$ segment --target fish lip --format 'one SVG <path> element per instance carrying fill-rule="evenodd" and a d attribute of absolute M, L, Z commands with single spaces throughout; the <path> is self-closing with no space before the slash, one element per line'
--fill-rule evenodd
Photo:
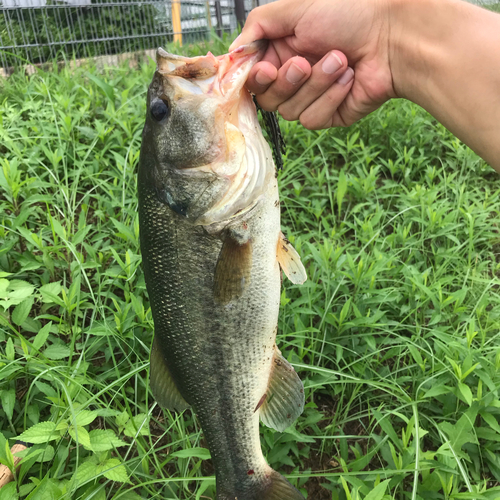
<path fill-rule="evenodd" d="M 262 39 L 250 43 L 237 48 L 229 53 L 217 57 L 219 64 L 219 85 L 221 93 L 227 98 L 238 95 L 241 89 L 244 85 L 253 66 L 263 58 L 266 52 L 268 45 L 268 40 Z"/>
<path fill-rule="evenodd" d="M 231 57 L 237 58 L 243 56 L 255 54 L 258 62 L 263 57 L 268 47 L 269 43 L 268 39 L 260 39 L 239 47 L 228 53 Z"/>

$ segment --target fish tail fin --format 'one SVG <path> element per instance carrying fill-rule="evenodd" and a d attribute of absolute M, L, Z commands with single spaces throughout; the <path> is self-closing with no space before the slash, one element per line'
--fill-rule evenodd
<path fill-rule="evenodd" d="M 262 491 L 256 492 L 255 500 L 305 500 L 304 497 L 287 479 L 277 472 L 273 470 L 270 478 L 270 482 L 262 485 Z"/>
<path fill-rule="evenodd" d="M 253 480 L 243 480 L 232 487 L 223 491 L 218 489 L 217 496 L 217 500 L 305 500 L 303 495 L 293 486 L 282 475 L 270 468 L 261 482 L 254 477 Z"/>
<path fill-rule="evenodd" d="M 304 496 L 279 473 L 270 468 L 260 482 L 256 477 L 251 479 L 247 478 L 224 490 L 217 488 L 216 500 L 305 500 Z"/>

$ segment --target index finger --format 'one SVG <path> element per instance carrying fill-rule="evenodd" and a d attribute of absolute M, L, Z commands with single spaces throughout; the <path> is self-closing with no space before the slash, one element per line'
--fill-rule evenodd
<path fill-rule="evenodd" d="M 238 47 L 256 40 L 282 38 L 294 34 L 294 29 L 298 21 L 306 8 L 304 2 L 301 3 L 294 0 L 280 0 L 280 1 L 267 4 L 256 8 L 251 11 L 245 23 L 245 25 L 241 33 L 232 44 L 229 49 L 233 50 Z"/>

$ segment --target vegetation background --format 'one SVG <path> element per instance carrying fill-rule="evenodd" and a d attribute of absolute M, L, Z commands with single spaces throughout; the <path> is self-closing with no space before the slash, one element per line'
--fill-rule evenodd
<path fill-rule="evenodd" d="M 307 406 L 299 420 L 282 434 L 262 427 L 262 444 L 270 465 L 283 473 L 311 500 L 500 499 L 500 324 L 499 271 L 500 179 L 485 163 L 420 108 L 403 100 L 393 101 L 351 128 L 312 132 L 295 123 L 281 123 L 289 152 L 279 179 L 282 202 L 283 229 L 301 255 L 310 279 L 301 287 L 283 281 L 278 345 L 298 371 L 306 387 Z M 0 490 L 0 500 L 117 500 L 214 498 L 213 470 L 200 428 L 190 410 L 179 416 L 157 407 L 148 389 L 148 362 L 153 326 L 140 258 L 135 174 L 145 111 L 145 93 L 155 67 L 151 62 L 134 71 L 124 66 L 99 73 L 94 67 L 38 72 L 30 79 L 19 73 L 0 83 L 0 462 L 12 466 L 11 445 L 19 438 L 30 443 L 14 481 Z M 227 51 L 228 39 L 185 49 L 191 55 Z"/>

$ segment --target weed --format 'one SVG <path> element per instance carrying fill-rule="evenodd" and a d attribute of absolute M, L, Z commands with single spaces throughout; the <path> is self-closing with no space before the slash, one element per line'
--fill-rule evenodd
<path fill-rule="evenodd" d="M 285 280 L 281 301 L 278 343 L 305 383 L 307 406 L 297 423 L 281 434 L 262 427 L 262 444 L 270 465 L 283 472 L 312 500 L 494 499 L 500 497 L 500 427 L 499 266 L 500 182 L 488 166 L 420 108 L 405 101 L 392 101 L 353 127 L 310 133 L 296 123 L 281 123 L 289 147 L 284 170 L 279 174 L 284 231 L 301 255 L 310 277 L 300 288 Z M 145 110 L 145 93 L 154 68 L 151 62 L 134 71 L 125 66 L 100 73 L 93 68 L 38 73 L 29 79 L 18 73 L 0 85 L 0 111 L 0 462 L 12 465 L 9 449 L 18 436 L 34 445 L 26 451 L 15 481 L 0 490 L 0 498 L 113 500 L 214 498 L 213 471 L 198 422 L 188 410 L 181 416 L 158 408 L 148 391 L 148 362 L 153 326 L 140 260 L 135 176 Z M 210 48 L 214 53 L 224 52 L 229 42 L 225 38 Z M 184 49 L 193 55 L 206 52 L 206 45 Z"/>

